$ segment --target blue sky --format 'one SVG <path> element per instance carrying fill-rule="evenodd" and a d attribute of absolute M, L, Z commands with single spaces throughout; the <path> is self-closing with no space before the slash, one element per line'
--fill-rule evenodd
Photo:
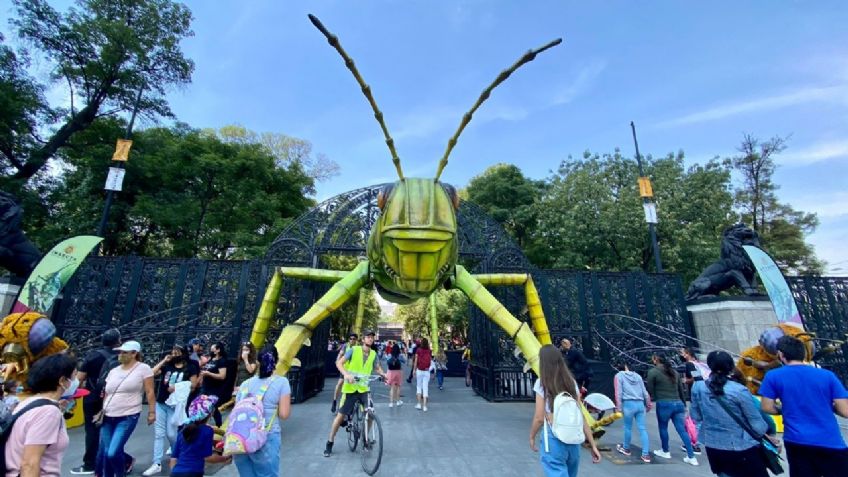
<path fill-rule="evenodd" d="M 842 242 L 848 231 L 848 134 L 848 3 L 840 1 L 798 2 L 689 2 L 327 1 L 253 1 L 233 2 L 186 1 L 194 14 L 194 37 L 184 42 L 184 52 L 197 63 L 192 84 L 169 95 L 177 118 L 199 128 L 237 123 L 257 131 L 273 131 L 304 138 L 342 166 L 339 176 L 318 185 L 317 199 L 395 177 L 389 155 L 368 105 L 342 61 L 305 16 L 313 12 L 338 36 L 371 87 L 383 112 L 408 176 L 430 176 L 461 116 L 491 79 L 528 49 L 562 36 L 563 44 L 539 56 L 498 88 L 466 129 L 450 159 L 442 180 L 459 186 L 497 162 L 516 163 L 530 177 L 543 178 L 570 154 L 579 155 L 585 150 L 609 153 L 617 147 L 632 156 L 629 121 L 636 121 L 642 154 L 663 155 L 683 149 L 691 162 L 732 155 L 744 132 L 763 138 L 791 135 L 788 149 L 777 158 L 779 197 L 797 208 L 818 213 L 822 224 L 810 240 L 835 274 L 848 274 L 848 253 Z M 5 12 L 10 1 L 0 0 Z"/>

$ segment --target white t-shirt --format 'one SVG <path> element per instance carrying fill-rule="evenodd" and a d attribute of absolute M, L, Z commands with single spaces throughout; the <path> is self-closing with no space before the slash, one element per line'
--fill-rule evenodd
<path fill-rule="evenodd" d="M 119 417 L 132 415 L 140 413 L 142 409 L 142 398 L 144 390 L 144 379 L 153 377 L 153 370 L 146 363 L 138 363 L 128 370 L 124 370 L 121 365 L 114 368 L 108 373 L 106 380 L 104 402 L 105 415 L 111 417 Z"/>
<path fill-rule="evenodd" d="M 548 413 L 552 412 L 551 410 L 550 403 L 547 398 L 543 387 L 541 384 L 541 379 L 538 377 L 534 384 L 533 389 L 534 392 L 545 399 L 545 411 Z M 580 390 L 579 386 L 576 381 L 574 381 L 575 389 Z M 573 396 L 575 399 L 579 396 Z"/>

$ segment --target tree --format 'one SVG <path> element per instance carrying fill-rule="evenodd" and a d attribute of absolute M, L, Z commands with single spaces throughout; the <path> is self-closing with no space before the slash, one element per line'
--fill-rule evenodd
<path fill-rule="evenodd" d="M 277 166 L 273 157 L 259 144 L 228 144 L 183 124 L 169 128 L 153 128 L 137 132 L 127 169 L 124 186 L 112 208 L 104 249 L 107 254 L 136 254 L 148 256 L 213 258 L 219 259 L 259 257 L 290 221 L 314 204 L 306 195 L 313 193 L 313 182 L 296 163 L 285 167 Z M 89 129 L 75 136 L 63 153 L 69 170 L 62 176 L 63 184 L 52 191 L 47 203 L 51 204 L 50 226 L 45 230 L 32 230 L 33 234 L 43 238 L 93 232 L 101 213 L 107 161 L 114 146 L 115 133 L 123 129 L 122 121 L 112 118 L 97 120 Z"/>
<path fill-rule="evenodd" d="M 468 322 L 469 318 L 467 297 L 459 290 L 442 290 L 435 291 L 437 315 L 440 335 L 459 336 L 466 340 L 468 332 Z M 431 337 L 431 330 L 429 308 L 429 299 L 420 299 L 410 304 L 398 306 L 396 313 L 397 318 L 404 323 L 405 332 L 414 336 Z"/>
<path fill-rule="evenodd" d="M 624 271 L 633 270 L 651 271 L 653 265 L 652 252 L 637 185 L 638 169 L 635 161 L 624 157 L 617 151 L 612 154 L 597 155 L 586 152 L 581 160 L 570 158 L 562 162 L 558 170 L 550 179 L 547 191 L 537 205 L 538 225 L 533 232 L 532 246 L 527 252 L 530 259 L 539 266 L 561 268 Z M 681 152 L 658 159 L 645 157 L 645 173 L 653 180 L 655 197 L 659 213 L 658 235 L 664 268 L 684 274 L 684 280 L 691 280 L 709 263 L 718 256 L 721 230 L 735 221 L 732 205 L 729 163 L 713 160 L 704 165 L 684 166 Z"/>
<path fill-rule="evenodd" d="M 816 257 L 813 247 L 806 242 L 806 236 L 814 231 L 819 223 L 816 214 L 796 211 L 790 205 L 779 202 L 776 191 L 780 188 L 772 181 L 776 167 L 773 157 L 786 149 L 786 138 L 776 136 L 763 142 L 747 133 L 737 150 L 742 154 L 731 159 L 733 167 L 742 174 L 742 184 L 736 188 L 734 199 L 744 221 L 760 234 L 761 243 L 783 270 L 790 273 L 821 273 L 824 264 Z"/>
<path fill-rule="evenodd" d="M 531 180 L 525 176 L 517 166 L 509 164 L 498 164 L 488 168 L 480 175 L 473 178 L 466 189 L 467 199 L 483 208 L 491 217 L 503 225 L 509 234 L 515 239 L 519 246 L 524 247 L 528 246 L 529 233 L 535 228 L 537 206 L 543 187 L 543 183 Z"/>
<path fill-rule="evenodd" d="M 0 150 L 7 182 L 19 186 L 40 171 L 75 134 L 88 128 L 99 118 L 130 110 L 137 104 L 140 114 L 170 116 L 171 112 L 164 97 L 168 87 L 189 83 L 194 66 L 192 61 L 184 57 L 179 45 L 180 40 L 193 34 L 190 29 L 191 13 L 184 5 L 168 0 L 80 0 L 65 13 L 60 13 L 47 4 L 46 0 L 14 0 L 17 17 L 10 21 L 21 38 L 54 65 L 52 80 L 68 85 L 70 108 L 55 108 L 57 128 L 43 141 L 37 133 L 52 125 L 52 121 L 33 121 L 46 117 L 31 113 L 24 133 L 3 138 Z M 19 91 L 28 92 L 25 84 Z M 28 111 L 39 111 L 32 107 Z"/>
<path fill-rule="evenodd" d="M 317 182 L 324 181 L 338 175 L 339 165 L 321 152 L 313 155 L 313 146 L 310 141 L 290 136 L 280 133 L 267 132 L 259 133 L 249 130 L 239 125 L 228 125 L 215 130 L 210 130 L 210 134 L 216 134 L 223 142 L 261 144 L 276 160 L 279 167 L 287 167 L 296 162 L 305 170 L 307 175 Z"/>

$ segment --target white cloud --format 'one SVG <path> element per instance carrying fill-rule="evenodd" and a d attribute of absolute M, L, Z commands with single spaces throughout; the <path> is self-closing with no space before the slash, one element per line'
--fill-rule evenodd
<path fill-rule="evenodd" d="M 805 148 L 798 150 L 789 150 L 785 153 L 778 156 L 777 159 L 781 164 L 794 165 L 806 165 L 842 157 L 848 157 L 848 140 L 836 140 L 834 141 L 825 141 L 813 144 Z"/>
<path fill-rule="evenodd" d="M 772 110 L 805 103 L 825 101 L 837 101 L 848 105 L 848 85 L 844 84 L 830 87 L 810 87 L 784 94 L 724 104 L 657 123 L 654 127 L 667 128 L 688 125 L 717 120 L 742 114 Z"/>
<path fill-rule="evenodd" d="M 844 216 L 848 216 L 848 192 L 842 191 L 837 191 L 833 192 L 823 192 L 812 195 L 808 195 L 804 196 L 799 199 L 790 201 L 794 209 L 808 212 L 815 212 L 821 218 L 834 218 Z"/>
<path fill-rule="evenodd" d="M 603 72 L 607 65 L 606 61 L 600 60 L 596 60 L 591 63 L 580 70 L 574 80 L 570 83 L 560 88 L 553 98 L 552 105 L 560 105 L 569 103 L 588 89 L 598 76 Z"/>

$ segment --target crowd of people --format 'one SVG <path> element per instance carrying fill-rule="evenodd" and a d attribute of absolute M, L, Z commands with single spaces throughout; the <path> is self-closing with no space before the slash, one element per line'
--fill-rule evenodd
<path fill-rule="evenodd" d="M 117 329 L 102 334 L 102 348 L 89 352 L 79 366 L 73 355 L 62 353 L 37 360 L 28 372 L 26 397 L 19 396 L 20 384 L 4 382 L 5 396 L 0 407 L 0 419 L 8 422 L 4 458 L 8 476 L 60 476 L 62 457 L 69 444 L 64 417 L 65 407 L 79 387 L 89 392 L 83 399 L 85 450 L 82 464 L 71 471 L 75 475 L 124 476 L 133 471 L 137 458 L 126 454 L 125 447 L 147 405 L 146 425 L 155 425 L 152 460 L 142 476 L 162 475 L 169 458 L 170 476 L 201 477 L 206 463 L 234 464 L 240 476 L 279 475 L 281 424 L 291 413 L 291 386 L 286 378 L 274 374 L 278 358 L 273 346 L 257 351 L 249 341 L 241 345 L 236 366 L 232 369 L 223 343 L 212 343 L 208 354 L 199 338 L 176 346 L 152 367 L 145 363 L 138 341 L 122 341 Z M 615 410 L 623 414 L 623 440 L 615 446 L 617 452 L 630 457 L 633 422 L 639 432 L 640 460 L 672 459 L 669 423 L 681 440 L 682 462 L 699 466 L 698 456 L 704 454 L 713 474 L 729 477 L 765 477 L 784 446 L 791 476 L 834 477 L 844 475 L 848 465 L 848 451 L 834 414 L 848 418 L 848 391 L 832 372 L 805 364 L 805 347 L 796 337 L 783 336 L 776 345 L 782 366 L 769 372 L 761 384 L 759 399 L 750 393 L 730 353 L 713 350 L 702 363 L 691 349 L 678 350 L 683 367 L 674 368 L 671 357 L 655 354 L 644 377 L 630 368 L 634 364 L 622 359 L 613 378 Z M 587 358 L 566 339 L 557 347 L 544 345 L 539 354 L 539 376 L 534 384 L 535 406 L 530 428 L 530 448 L 540 454 L 540 463 L 546 476 L 577 476 L 582 446 L 588 449 L 595 464 L 602 459 L 583 411 L 582 399 L 593 377 Z M 365 331 L 361 337 L 353 333 L 338 351 L 336 366 L 341 376 L 333 398 L 333 420 L 323 456 L 332 456 L 335 437 L 357 404 L 370 405 L 369 377 L 376 374 L 390 387 L 388 407 L 399 407 L 404 362 L 409 364 L 408 384 L 415 378 L 417 410 L 429 411 L 429 383 L 435 378 L 441 390 L 446 362 L 443 352 L 433 353 L 427 338 L 407 342 L 387 341 L 379 354 L 373 331 Z M 223 404 L 234 404 L 233 415 L 254 404 L 261 410 L 263 426 L 262 441 L 248 451 L 227 457 L 215 451 Z M 652 441 L 647 430 L 646 419 L 655 410 L 660 439 Z M 785 427 L 782 443 L 777 436 L 773 415 L 782 414 Z"/>

